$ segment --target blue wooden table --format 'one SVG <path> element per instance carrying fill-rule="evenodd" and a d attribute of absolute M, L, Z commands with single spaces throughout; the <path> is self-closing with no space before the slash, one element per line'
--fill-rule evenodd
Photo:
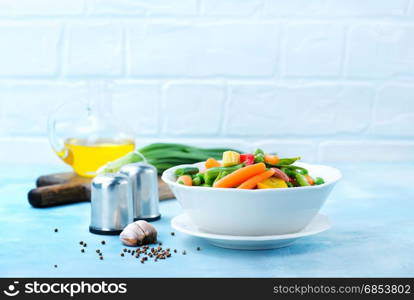
<path fill-rule="evenodd" d="M 136 258 L 119 256 L 123 247 L 117 237 L 101 237 L 88 232 L 90 203 L 82 203 L 47 209 L 34 209 L 27 203 L 27 191 L 33 187 L 37 176 L 41 174 L 68 170 L 63 167 L 0 165 L 0 277 L 7 277 L 269 277 L 304 277 L 397 276 L 414 276 L 414 164 L 408 164 L 333 164 L 343 171 L 344 178 L 331 195 L 322 212 L 330 217 L 333 223 L 332 229 L 319 235 L 305 238 L 286 248 L 262 251 L 240 251 L 217 248 L 201 240 L 178 233 L 171 237 L 170 219 L 180 213 L 181 209 L 175 200 L 168 200 L 161 203 L 162 220 L 153 223 L 159 231 L 159 238 L 165 247 L 178 249 L 180 253 L 164 261 L 141 263 Z M 86 253 L 81 253 L 80 240 L 88 243 Z M 99 260 L 95 250 L 100 248 L 104 255 L 104 261 Z M 186 249 L 187 255 L 179 254 Z M 99 244 L 104 239 L 107 245 Z"/>

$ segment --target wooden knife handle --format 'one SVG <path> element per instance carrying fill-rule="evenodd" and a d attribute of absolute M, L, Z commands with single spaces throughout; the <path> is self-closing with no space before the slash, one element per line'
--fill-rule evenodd
<path fill-rule="evenodd" d="M 81 202 L 86 201 L 90 201 L 90 184 L 67 183 L 69 184 L 58 184 L 36 188 L 29 191 L 28 196 L 29 203 L 34 207 L 39 208 L 48 207 L 66 204 Z"/>
<path fill-rule="evenodd" d="M 72 172 L 68 172 L 64 173 L 58 173 L 41 176 L 37 179 L 36 184 L 37 187 L 41 187 L 46 186 L 59 184 L 74 183 L 79 183 L 81 184 L 86 183 L 90 183 L 92 179 L 88 178 L 81 177 Z"/>

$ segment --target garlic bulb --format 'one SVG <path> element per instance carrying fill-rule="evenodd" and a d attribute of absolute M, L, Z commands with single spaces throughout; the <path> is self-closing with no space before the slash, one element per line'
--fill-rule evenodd
<path fill-rule="evenodd" d="M 141 220 L 130 224 L 122 231 L 120 235 L 120 239 L 125 245 L 130 246 L 137 246 L 154 243 L 157 241 L 157 231 L 155 227 L 146 221 Z"/>

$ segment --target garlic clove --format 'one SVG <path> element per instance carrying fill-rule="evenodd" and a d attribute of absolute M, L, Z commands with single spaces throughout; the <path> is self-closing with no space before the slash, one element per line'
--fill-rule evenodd
<path fill-rule="evenodd" d="M 135 222 L 144 232 L 146 236 L 152 235 L 154 231 L 156 231 L 153 225 L 152 225 L 146 221 L 142 220 L 138 220 L 140 221 Z"/>
<path fill-rule="evenodd" d="M 131 223 L 122 231 L 120 235 L 120 239 L 123 243 L 124 244 L 128 246 L 132 246 L 141 245 L 143 242 L 146 236 L 144 232 L 139 225 L 135 223 Z"/>
<path fill-rule="evenodd" d="M 146 221 L 142 220 L 135 222 L 141 229 L 145 234 L 145 241 L 143 241 L 147 244 L 155 243 L 157 240 L 157 231 L 155 227 Z"/>

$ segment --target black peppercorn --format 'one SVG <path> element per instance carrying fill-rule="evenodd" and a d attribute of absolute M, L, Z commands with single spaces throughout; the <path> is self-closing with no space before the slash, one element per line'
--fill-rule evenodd
<path fill-rule="evenodd" d="M 55 227 L 54 232 L 57 233 L 58 231 L 57 227 L 56 229 Z"/>
<path fill-rule="evenodd" d="M 100 256 L 100 260 L 103 260 L 103 258 L 104 257 Z"/>
<path fill-rule="evenodd" d="M 124 257 L 124 253 L 119 254 L 123 257 Z"/>
<path fill-rule="evenodd" d="M 182 252 L 183 255 L 186 255 L 187 253 L 184 249 Z"/>
<path fill-rule="evenodd" d="M 199 247 L 197 247 L 197 251 L 200 251 L 202 249 Z"/>
<path fill-rule="evenodd" d="M 107 243 L 104 241 L 102 241 L 101 244 L 104 245 Z"/>
<path fill-rule="evenodd" d="M 175 236 L 175 232 L 171 232 L 171 236 Z"/>
<path fill-rule="evenodd" d="M 79 244 L 82 245 L 85 243 L 82 241 L 81 240 Z"/>
<path fill-rule="evenodd" d="M 85 251 L 85 249 L 81 249 L 81 252 L 84 253 Z"/>
<path fill-rule="evenodd" d="M 54 264 L 54 268 L 57 268 L 59 266 L 55 265 Z"/>

